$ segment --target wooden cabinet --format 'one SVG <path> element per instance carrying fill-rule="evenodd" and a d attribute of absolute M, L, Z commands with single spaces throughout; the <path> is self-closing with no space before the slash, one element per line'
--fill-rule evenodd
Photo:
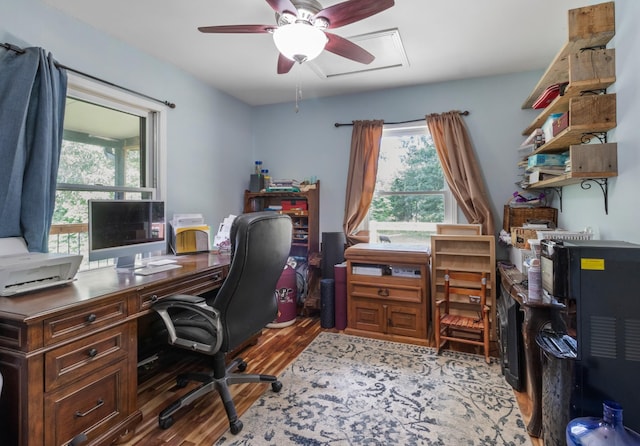
<path fill-rule="evenodd" d="M 426 247 L 421 248 L 390 244 L 359 244 L 345 250 L 347 265 L 347 333 L 427 345 L 427 338 L 429 314 L 429 274 L 428 267 L 429 257 Z"/>
<path fill-rule="evenodd" d="M 608 178 L 617 176 L 617 147 L 615 143 L 608 143 L 606 132 L 616 127 L 616 94 L 607 94 L 605 89 L 615 82 L 615 50 L 604 48 L 615 34 L 614 1 L 590 6 L 569 10 L 569 39 L 549 67 L 524 103 L 521 108 L 530 108 L 546 88 L 556 84 L 567 82 L 563 95 L 559 96 L 545 108 L 523 132 L 526 137 L 542 126 L 550 115 L 558 113 L 568 114 L 568 125 L 533 151 L 530 155 L 569 152 L 569 163 L 563 173 L 545 178 L 528 185 L 527 189 L 552 188 L 557 189 L 562 210 L 562 196 L 560 188 L 568 185 L 593 181 L 600 185 L 604 195 L 605 211 L 608 211 L 607 194 Z M 602 144 L 586 144 L 596 137 Z"/>
<path fill-rule="evenodd" d="M 253 192 L 245 191 L 244 198 L 244 212 L 254 212 L 272 209 L 290 216 L 293 224 L 292 243 L 292 255 L 303 257 L 319 252 L 319 204 L 320 182 L 316 181 L 315 188 L 302 192 Z"/>
<path fill-rule="evenodd" d="M 487 289 L 487 303 L 490 307 L 491 340 L 497 340 L 496 297 L 496 288 L 495 237 L 488 235 L 471 236 L 465 235 L 431 235 L 431 298 L 433 307 L 436 301 L 443 298 L 444 288 L 444 275 L 446 269 L 459 271 L 474 272 L 485 272 L 488 278 Z M 469 302 L 453 297 L 450 304 L 451 313 L 471 316 L 477 313 L 470 313 L 470 306 Z"/>

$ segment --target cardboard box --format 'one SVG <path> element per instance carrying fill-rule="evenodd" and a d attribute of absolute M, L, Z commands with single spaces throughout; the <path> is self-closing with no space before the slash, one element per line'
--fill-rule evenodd
<path fill-rule="evenodd" d="M 529 249 L 530 247 L 528 243 L 528 239 L 537 239 L 537 229 L 532 229 L 520 227 L 511 227 L 511 235 L 512 245 L 517 248 L 524 249 Z"/>
<path fill-rule="evenodd" d="M 569 126 L 569 112 L 567 111 L 559 118 L 553 122 L 552 127 L 552 132 L 554 137 L 556 136 L 564 130 Z"/>
<path fill-rule="evenodd" d="M 536 154 L 528 157 L 528 168 L 539 166 L 564 166 L 565 162 L 568 158 L 568 154 Z"/>

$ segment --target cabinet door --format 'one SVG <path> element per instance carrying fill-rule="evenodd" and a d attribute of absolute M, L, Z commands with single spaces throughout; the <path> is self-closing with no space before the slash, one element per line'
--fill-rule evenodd
<path fill-rule="evenodd" d="M 351 299 L 349 310 L 349 326 L 354 329 L 370 331 L 384 333 L 386 329 L 386 324 L 385 305 L 365 299 L 352 298 Z"/>
<path fill-rule="evenodd" d="M 387 333 L 391 334 L 421 338 L 426 338 L 426 328 L 427 324 L 426 317 L 422 309 L 416 306 L 398 305 L 389 305 L 387 309 Z"/>

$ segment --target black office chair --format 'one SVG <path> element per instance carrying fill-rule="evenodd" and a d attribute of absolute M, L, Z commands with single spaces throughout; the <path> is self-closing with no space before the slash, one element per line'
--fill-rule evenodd
<path fill-rule="evenodd" d="M 240 215 L 234 220 L 230 233 L 232 258 L 227 277 L 215 297 L 209 302 L 200 296 L 175 295 L 153 304 L 153 309 L 158 312 L 166 326 L 170 344 L 212 356 L 212 373 L 188 373 L 177 376 L 177 385 L 183 387 L 192 379 L 203 383 L 163 410 L 159 416 L 159 426 L 165 429 L 173 424 L 172 415 L 201 396 L 215 390 L 221 395 L 229 421 L 232 434 L 238 434 L 244 426 L 238 417 L 228 386 L 232 384 L 254 382 L 270 382 L 273 391 L 280 392 L 282 385 L 275 376 L 232 373 L 237 370 L 244 371 L 248 365 L 240 358 L 236 358 L 226 367 L 225 355 L 253 336 L 276 318 L 278 309 L 275 294 L 276 285 L 282 273 L 290 250 L 292 230 L 291 220 L 288 216 L 270 212 L 258 212 Z"/>

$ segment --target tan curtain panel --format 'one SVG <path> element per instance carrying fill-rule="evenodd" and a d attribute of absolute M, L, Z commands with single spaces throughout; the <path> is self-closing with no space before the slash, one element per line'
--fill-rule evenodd
<path fill-rule="evenodd" d="M 367 215 L 373 196 L 376 179 L 381 138 L 384 123 L 381 119 L 371 121 L 354 121 L 353 126 L 347 182 L 343 228 L 348 245 L 352 245 L 357 243 L 368 242 L 368 235 L 361 235 L 355 234 L 359 226 Z"/>
<path fill-rule="evenodd" d="M 441 114 L 433 114 L 426 116 L 426 121 L 434 142 L 448 185 L 469 223 L 481 224 L 484 235 L 494 235 L 494 227 L 491 209 L 484 184 L 484 180 L 475 156 L 466 126 L 458 111 L 453 111 Z"/>

